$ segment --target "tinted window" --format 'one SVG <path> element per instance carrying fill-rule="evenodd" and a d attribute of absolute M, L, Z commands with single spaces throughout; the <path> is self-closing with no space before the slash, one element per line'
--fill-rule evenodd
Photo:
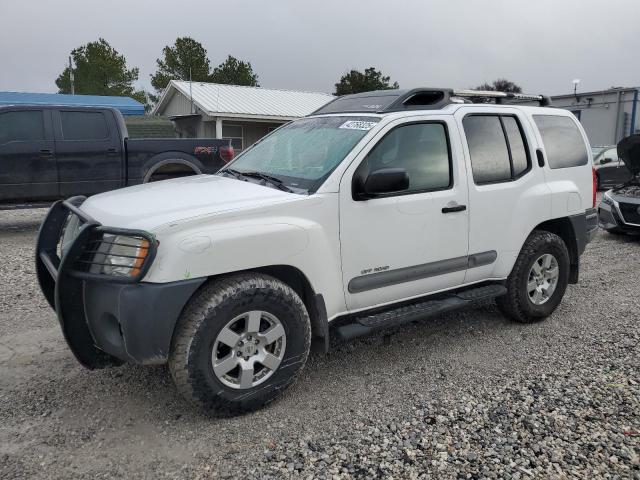
<path fill-rule="evenodd" d="M 100 140 L 108 137 L 108 129 L 104 113 L 98 112 L 60 111 L 62 124 L 63 138 L 66 140 Z"/>
<path fill-rule="evenodd" d="M 513 167 L 513 173 L 514 177 L 517 177 L 529 169 L 529 160 L 528 153 L 524 139 L 523 133 L 516 118 L 507 116 L 501 116 L 509 144 Z"/>
<path fill-rule="evenodd" d="M 385 168 L 404 168 L 409 176 L 409 191 L 421 191 L 448 188 L 451 184 L 449 153 L 446 130 L 444 124 L 434 123 L 404 125 L 394 129 L 378 143 L 359 167 L 356 175 L 361 178 L 365 178 L 371 172 Z"/>
<path fill-rule="evenodd" d="M 26 111 L 16 111 L 0 113 L 0 144 L 7 143 L 13 141 L 40 141 L 45 139 L 44 132 L 43 112 L 40 110 L 28 110 Z"/>
<path fill-rule="evenodd" d="M 463 123 L 471 159 L 473 177 L 476 184 L 504 181 L 511 179 L 511 168 L 505 136 L 498 116 L 482 116 L 474 115 L 465 117 Z"/>
<path fill-rule="evenodd" d="M 579 166 L 587 164 L 588 160 L 588 155 L 585 143 L 581 134 L 575 123 L 571 118 L 567 117 L 548 115 L 535 115 L 533 118 L 540 132 L 550 168 L 555 169 Z"/>

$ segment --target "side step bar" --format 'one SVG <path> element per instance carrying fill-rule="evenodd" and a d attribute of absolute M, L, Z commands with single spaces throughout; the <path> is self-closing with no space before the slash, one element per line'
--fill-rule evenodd
<path fill-rule="evenodd" d="M 492 284 L 460 291 L 447 296 L 440 296 L 436 299 L 424 301 L 373 314 L 366 315 L 354 318 L 352 322 L 335 327 L 334 331 L 339 339 L 348 340 L 370 334 L 376 331 L 394 327 L 433 316 L 439 314 L 465 307 L 477 301 L 491 299 L 506 294 L 508 290 L 503 285 Z"/>

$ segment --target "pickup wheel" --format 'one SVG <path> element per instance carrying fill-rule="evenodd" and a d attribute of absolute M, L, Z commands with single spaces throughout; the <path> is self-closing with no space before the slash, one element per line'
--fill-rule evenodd
<path fill-rule="evenodd" d="M 527 239 L 506 282 L 507 294 L 496 299 L 499 309 L 508 317 L 515 321 L 523 323 L 530 323 L 542 320 L 551 314 L 557 307 L 562 299 L 568 285 L 570 269 L 570 260 L 568 250 L 564 242 L 558 235 L 545 231 L 534 231 Z"/>
<path fill-rule="evenodd" d="M 311 331 L 309 316 L 302 300 L 289 286 L 274 278 L 263 274 L 239 274 L 213 281 L 196 293 L 183 312 L 173 339 L 169 363 L 170 372 L 179 391 L 188 399 L 202 407 L 219 414 L 232 414 L 256 409 L 276 398 L 296 379 L 306 362 L 310 347 Z"/>

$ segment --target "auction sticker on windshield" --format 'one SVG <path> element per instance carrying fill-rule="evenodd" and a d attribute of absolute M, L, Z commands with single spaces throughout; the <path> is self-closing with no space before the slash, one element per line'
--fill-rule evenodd
<path fill-rule="evenodd" d="M 367 130 L 369 130 L 375 126 L 378 122 L 356 121 L 348 121 L 344 123 L 338 128 L 344 129 Z"/>

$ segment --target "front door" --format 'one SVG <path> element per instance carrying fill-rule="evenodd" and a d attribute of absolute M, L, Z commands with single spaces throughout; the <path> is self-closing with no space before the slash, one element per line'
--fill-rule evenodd
<path fill-rule="evenodd" d="M 62 109 L 53 113 L 56 138 L 56 155 L 59 172 L 60 194 L 65 197 L 76 195 L 88 195 L 115 189 L 124 185 L 124 154 L 120 137 L 112 112 L 107 110 L 84 110 Z"/>
<path fill-rule="evenodd" d="M 35 109 L 21 109 L 19 110 L 1 110 L 0 115 L 0 202 L 19 202 L 55 199 L 59 196 L 58 185 L 58 173 L 54 153 L 54 143 L 49 110 Z"/>
<path fill-rule="evenodd" d="M 346 171 L 342 178 L 340 188 L 340 233 L 343 276 L 347 305 L 350 310 L 366 308 L 458 286 L 463 282 L 467 266 L 468 236 L 467 186 L 457 128 L 449 116 L 429 116 L 392 122 L 383 129 Z M 404 168 L 409 175 L 409 190 L 363 200 L 354 199 L 352 193 L 353 180 L 366 177 L 368 173 L 384 168 Z"/>

